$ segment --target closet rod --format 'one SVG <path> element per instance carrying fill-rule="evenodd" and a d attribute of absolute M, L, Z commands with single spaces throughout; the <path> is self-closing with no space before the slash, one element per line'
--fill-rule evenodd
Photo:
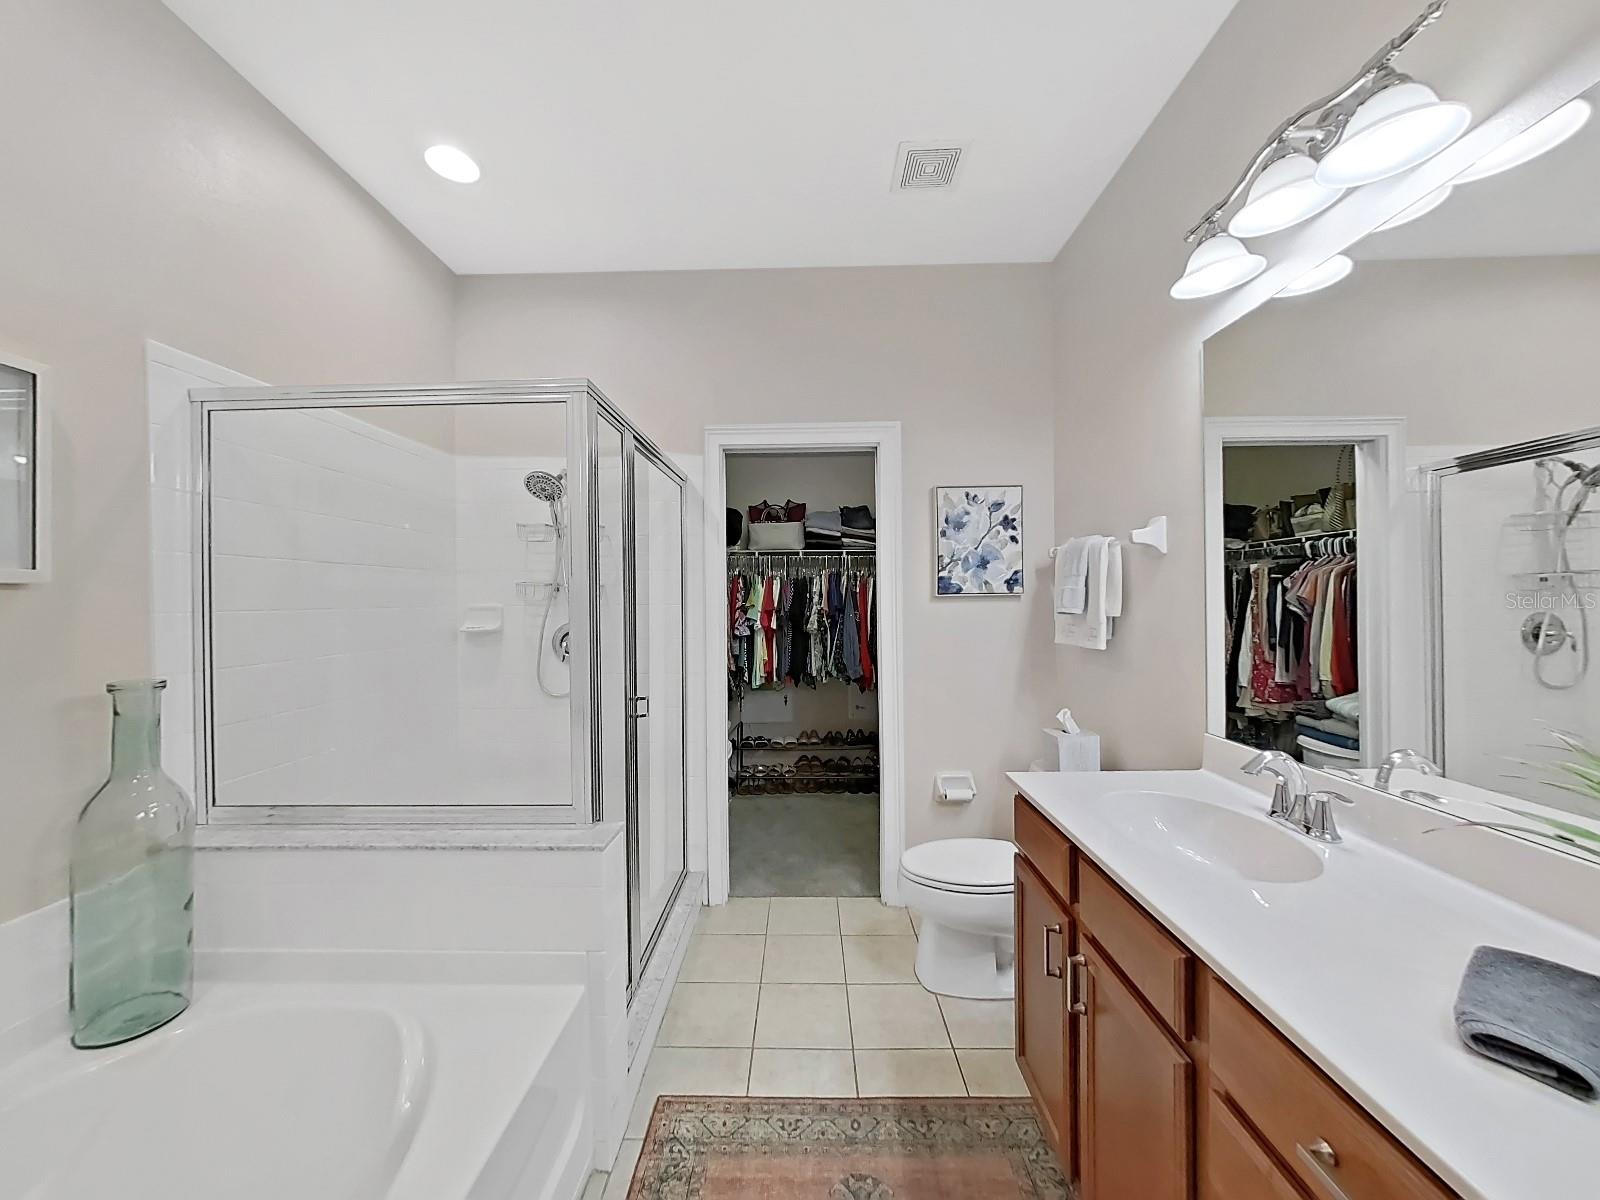
<path fill-rule="evenodd" d="M 876 550 L 795 550 L 789 549 L 767 550 L 728 549 L 728 556 L 763 557 L 782 556 L 823 558 L 875 556 Z"/>

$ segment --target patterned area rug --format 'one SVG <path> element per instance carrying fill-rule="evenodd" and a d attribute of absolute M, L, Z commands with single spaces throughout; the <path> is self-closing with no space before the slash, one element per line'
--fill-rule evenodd
<path fill-rule="evenodd" d="M 627 1200 L 1067 1200 L 1068 1187 L 1029 1101 L 962 1098 L 834 1100 L 691 1097 L 662 1097 L 656 1104 Z"/>

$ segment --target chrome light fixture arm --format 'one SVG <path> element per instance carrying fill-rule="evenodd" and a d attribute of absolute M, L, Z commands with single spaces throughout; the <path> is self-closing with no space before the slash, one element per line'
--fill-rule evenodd
<path fill-rule="evenodd" d="M 1236 205 L 1264 170 L 1287 152 L 1301 151 L 1318 160 L 1335 144 L 1358 105 L 1384 89 L 1409 79 L 1393 68 L 1392 63 L 1417 35 L 1440 19 L 1450 0 L 1432 0 L 1420 15 L 1402 32 L 1379 50 L 1344 86 L 1284 121 L 1263 145 L 1231 190 L 1184 237 L 1188 243 L 1220 228 L 1221 216 Z"/>

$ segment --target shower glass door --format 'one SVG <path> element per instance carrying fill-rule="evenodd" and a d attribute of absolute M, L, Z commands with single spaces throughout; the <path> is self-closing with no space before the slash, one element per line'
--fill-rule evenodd
<path fill-rule="evenodd" d="M 636 443 L 632 474 L 633 668 L 631 674 L 634 814 L 632 851 L 633 898 L 637 970 L 651 951 L 685 874 L 685 798 L 683 552 L 683 484 L 665 465 Z"/>

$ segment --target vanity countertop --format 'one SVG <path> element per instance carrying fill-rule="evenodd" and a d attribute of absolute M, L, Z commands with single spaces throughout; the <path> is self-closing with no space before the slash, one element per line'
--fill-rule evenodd
<path fill-rule="evenodd" d="M 1164 852 L 1131 838 L 1108 819 L 1107 794 L 1123 790 L 1153 790 L 1189 796 L 1243 812 L 1263 815 L 1265 801 L 1253 791 L 1208 771 L 1019 774 L 1009 776 L 1016 787 L 1088 856 L 1468 1200 L 1575 1200 L 1600 1194 L 1600 1104 L 1578 1101 L 1466 1050 L 1455 1033 L 1451 1007 L 1471 950 L 1482 943 L 1509 947 L 1600 973 L 1600 940 L 1377 844 L 1347 828 L 1343 844 L 1327 846 L 1307 841 L 1324 860 L 1323 874 L 1306 882 L 1270 883 L 1249 880 L 1199 858 Z"/>

